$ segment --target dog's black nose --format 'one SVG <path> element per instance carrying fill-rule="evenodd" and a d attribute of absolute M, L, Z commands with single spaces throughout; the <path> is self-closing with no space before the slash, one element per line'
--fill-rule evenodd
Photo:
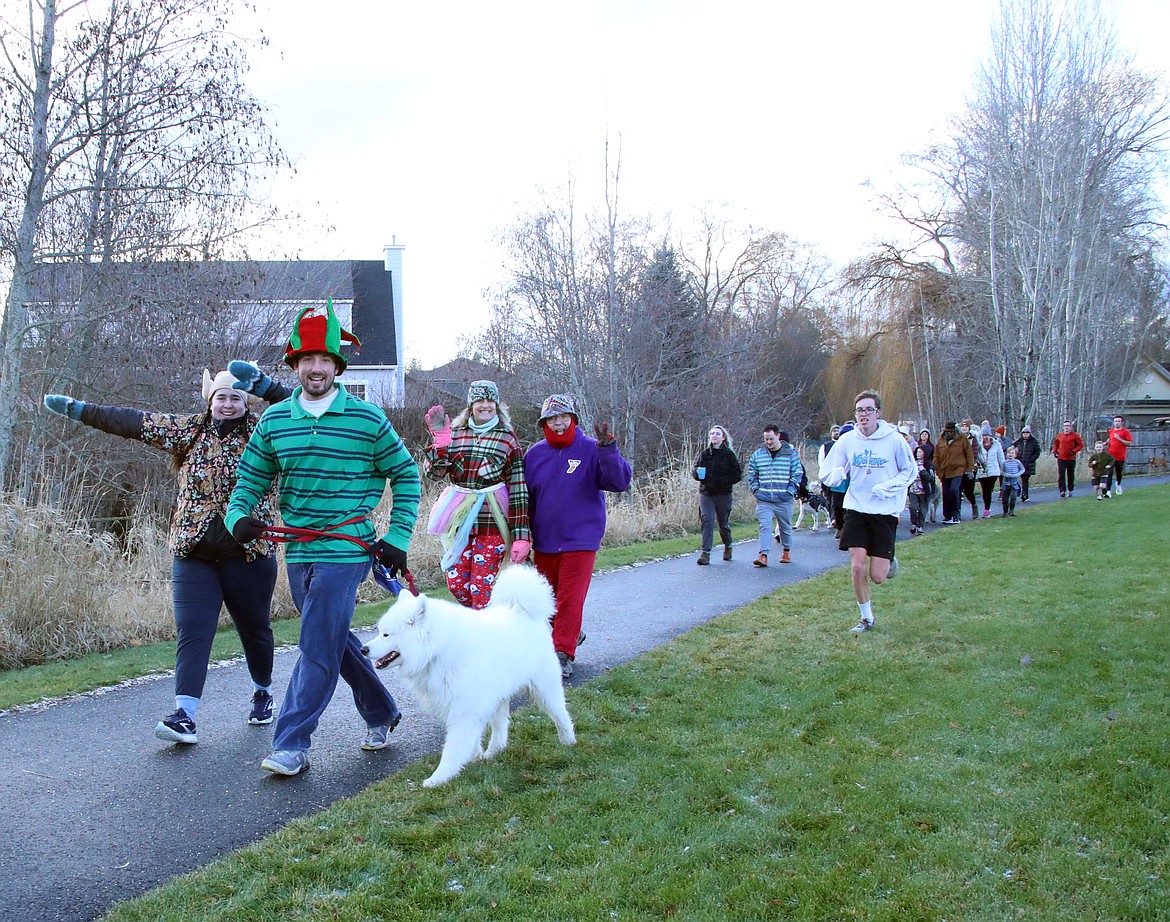
<path fill-rule="evenodd" d="M 368 657 L 369 653 L 369 649 L 368 646 L 363 646 L 361 649 L 362 656 L 363 655 Z"/>

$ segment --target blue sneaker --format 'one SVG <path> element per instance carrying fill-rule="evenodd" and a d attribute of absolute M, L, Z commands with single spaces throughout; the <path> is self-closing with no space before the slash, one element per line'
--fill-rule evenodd
<path fill-rule="evenodd" d="M 263 690 L 258 690 L 253 694 L 252 706 L 248 722 L 252 725 L 264 725 L 271 724 L 273 719 L 273 698 L 269 693 Z"/>
<path fill-rule="evenodd" d="M 284 776 L 294 776 L 310 768 L 309 752 L 301 750 L 277 750 L 261 762 L 261 768 L 271 773 Z"/>
<path fill-rule="evenodd" d="M 387 725 L 369 727 L 361 744 L 362 749 L 368 751 L 376 751 L 385 748 L 388 744 L 388 736 L 396 727 L 401 719 L 401 712 Z"/>

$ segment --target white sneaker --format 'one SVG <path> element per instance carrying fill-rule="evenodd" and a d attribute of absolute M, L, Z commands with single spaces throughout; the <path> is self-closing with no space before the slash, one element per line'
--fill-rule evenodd
<path fill-rule="evenodd" d="M 1118 484 L 1115 489 L 1116 494 L 1119 496 L 1123 494 L 1123 490 L 1122 485 Z"/>
<path fill-rule="evenodd" d="M 851 629 L 850 633 L 860 634 L 870 630 L 873 628 L 874 624 L 873 620 L 869 620 L 861 619 L 856 626 Z"/>
<path fill-rule="evenodd" d="M 886 579 L 893 579 L 897 574 L 900 568 L 896 556 L 891 559 L 889 568 Z"/>

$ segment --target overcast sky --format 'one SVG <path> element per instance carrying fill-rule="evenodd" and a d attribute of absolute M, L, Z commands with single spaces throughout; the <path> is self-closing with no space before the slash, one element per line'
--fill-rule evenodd
<path fill-rule="evenodd" d="M 404 293 L 406 355 L 428 367 L 447 361 L 486 320 L 490 306 L 482 290 L 503 278 L 494 235 L 538 200 L 539 191 L 576 179 L 578 208 L 593 206 L 604 178 L 604 141 L 621 148 L 621 207 L 626 214 L 651 214 L 682 225 L 699 209 L 711 205 L 756 226 L 812 243 L 840 264 L 859 255 L 881 230 L 866 183 L 889 190 L 902 154 L 917 151 L 961 109 L 988 44 L 995 0 L 846 0 L 825 4 L 771 0 L 650 0 L 387 3 L 382 0 L 342 0 L 331 5 L 301 0 L 261 0 L 260 24 L 272 44 L 255 55 L 250 86 L 271 111 L 277 137 L 296 164 L 296 177 L 273 188 L 273 198 L 330 228 L 299 240 L 301 257 L 313 259 L 379 259 L 392 237 L 405 246 Z M 1147 70 L 1170 71 L 1170 1 L 1113 0 L 1122 40 Z"/>

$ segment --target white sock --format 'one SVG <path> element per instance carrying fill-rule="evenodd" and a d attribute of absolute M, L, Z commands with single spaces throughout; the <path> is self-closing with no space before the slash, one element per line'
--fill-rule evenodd
<path fill-rule="evenodd" d="M 196 697 L 176 695 L 175 701 L 176 703 L 176 708 L 182 708 L 190 718 L 194 720 L 201 699 Z"/>
<path fill-rule="evenodd" d="M 871 600 L 863 603 L 858 603 L 859 605 L 861 616 L 861 620 L 873 623 L 872 606 Z"/>
<path fill-rule="evenodd" d="M 253 681 L 252 683 L 254 692 L 259 691 L 264 691 L 271 697 L 272 685 L 264 686 L 259 685 Z"/>

